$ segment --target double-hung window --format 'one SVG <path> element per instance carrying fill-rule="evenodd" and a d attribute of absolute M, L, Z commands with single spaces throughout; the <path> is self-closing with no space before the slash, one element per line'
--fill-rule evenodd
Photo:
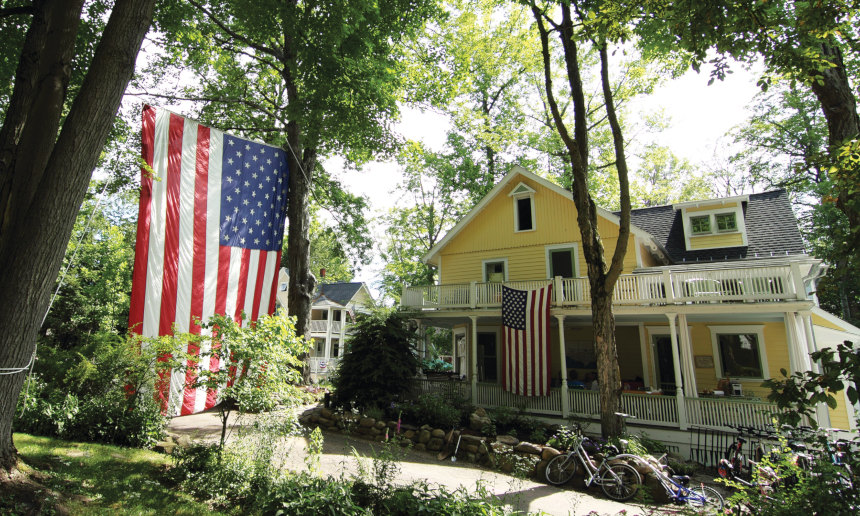
<path fill-rule="evenodd" d="M 760 326 L 736 327 L 728 327 L 712 326 L 711 328 L 714 351 L 718 366 L 718 375 L 724 378 L 741 379 L 763 379 L 767 377 L 767 367 L 764 349 L 763 333 Z"/>

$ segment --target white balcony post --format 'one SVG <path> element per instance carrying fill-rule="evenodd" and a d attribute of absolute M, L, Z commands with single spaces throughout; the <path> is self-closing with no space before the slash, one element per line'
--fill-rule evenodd
<path fill-rule="evenodd" d="M 470 285 L 469 296 L 469 302 L 471 308 L 476 308 L 477 304 L 477 283 L 473 280 Z"/>
<path fill-rule="evenodd" d="M 812 321 L 812 315 L 810 311 L 798 312 L 802 323 L 806 340 L 806 346 L 812 371 L 821 373 L 820 362 L 812 360 L 811 354 L 818 350 L 814 337 Z M 819 426 L 826 427 L 832 426 L 829 411 L 826 405 L 820 403 L 816 406 L 817 418 Z M 848 403 L 847 397 L 843 397 L 843 403 Z"/>
<path fill-rule="evenodd" d="M 684 396 L 684 389 L 680 365 L 680 360 L 679 345 L 677 335 L 676 321 L 677 313 L 667 313 L 666 315 L 669 320 L 671 344 L 673 357 L 676 388 L 676 399 L 679 428 L 686 431 L 687 427 L 686 406 Z"/>
<path fill-rule="evenodd" d="M 807 299 L 806 290 L 802 275 L 800 271 L 800 264 L 797 262 L 792 262 L 790 265 L 791 274 L 794 287 L 795 291 L 796 299 L 803 300 Z"/>
<path fill-rule="evenodd" d="M 679 314 L 678 319 L 682 368 L 685 380 L 684 384 L 685 390 L 685 395 L 689 397 L 695 397 L 697 394 L 697 388 L 695 376 L 695 370 L 693 362 L 691 343 L 687 321 L 686 314 Z"/>
<path fill-rule="evenodd" d="M 561 314 L 555 314 L 558 322 L 559 342 L 560 359 L 561 385 L 560 394 L 561 398 L 562 418 L 567 418 L 569 414 L 569 406 L 566 363 L 566 348 L 564 326 L 564 322 L 565 316 Z"/>
<path fill-rule="evenodd" d="M 673 285 L 672 276 L 669 270 L 663 270 L 662 272 L 664 289 L 665 289 L 666 302 L 670 304 L 675 302 L 673 289 Z"/>
<path fill-rule="evenodd" d="M 470 316 L 471 322 L 471 344 L 470 342 L 471 355 L 470 359 L 471 365 L 470 370 L 471 396 L 472 403 L 477 404 L 477 316 Z"/>

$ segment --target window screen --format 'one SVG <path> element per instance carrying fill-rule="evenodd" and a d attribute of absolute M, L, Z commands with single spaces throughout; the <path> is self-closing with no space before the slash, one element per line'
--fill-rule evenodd
<path fill-rule="evenodd" d="M 523 198 L 517 199 L 517 231 L 533 230 L 533 215 L 531 209 L 531 198 L 527 197 Z"/>

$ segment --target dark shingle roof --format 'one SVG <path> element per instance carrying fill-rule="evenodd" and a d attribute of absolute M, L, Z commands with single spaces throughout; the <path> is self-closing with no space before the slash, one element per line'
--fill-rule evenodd
<path fill-rule="evenodd" d="M 805 253 L 802 239 L 787 194 L 784 189 L 756 194 L 749 194 L 749 201 L 743 203 L 748 246 L 686 251 L 680 208 L 676 211 L 670 206 L 661 206 L 632 210 L 631 221 L 634 225 L 651 234 L 666 250 L 673 263 L 718 261 L 801 254 Z"/>
<path fill-rule="evenodd" d="M 341 305 L 346 305 L 360 289 L 364 285 L 360 282 L 338 282 L 318 285 L 314 298 L 315 301 L 323 297 Z"/>

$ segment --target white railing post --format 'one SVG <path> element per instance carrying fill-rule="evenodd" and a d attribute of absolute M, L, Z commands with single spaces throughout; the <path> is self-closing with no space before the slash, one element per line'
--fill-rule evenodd
<path fill-rule="evenodd" d="M 565 300 L 564 295 L 563 284 L 561 276 L 555 276 L 554 279 L 555 301 L 558 306 L 562 305 Z"/>
<path fill-rule="evenodd" d="M 477 302 L 477 284 L 474 280 L 470 283 L 469 298 L 471 308 L 476 308 Z"/>
<path fill-rule="evenodd" d="M 558 322 L 559 339 L 561 382 L 560 397 L 561 395 L 561 407 L 562 417 L 566 419 L 569 413 L 569 405 L 567 392 L 568 388 L 567 382 L 566 353 L 566 347 L 564 331 L 564 322 L 565 316 L 557 313 L 556 317 Z"/>
<path fill-rule="evenodd" d="M 674 303 L 675 301 L 674 297 L 672 276 L 669 270 L 662 270 L 663 282 L 663 286 L 667 303 L 670 304 Z"/>

